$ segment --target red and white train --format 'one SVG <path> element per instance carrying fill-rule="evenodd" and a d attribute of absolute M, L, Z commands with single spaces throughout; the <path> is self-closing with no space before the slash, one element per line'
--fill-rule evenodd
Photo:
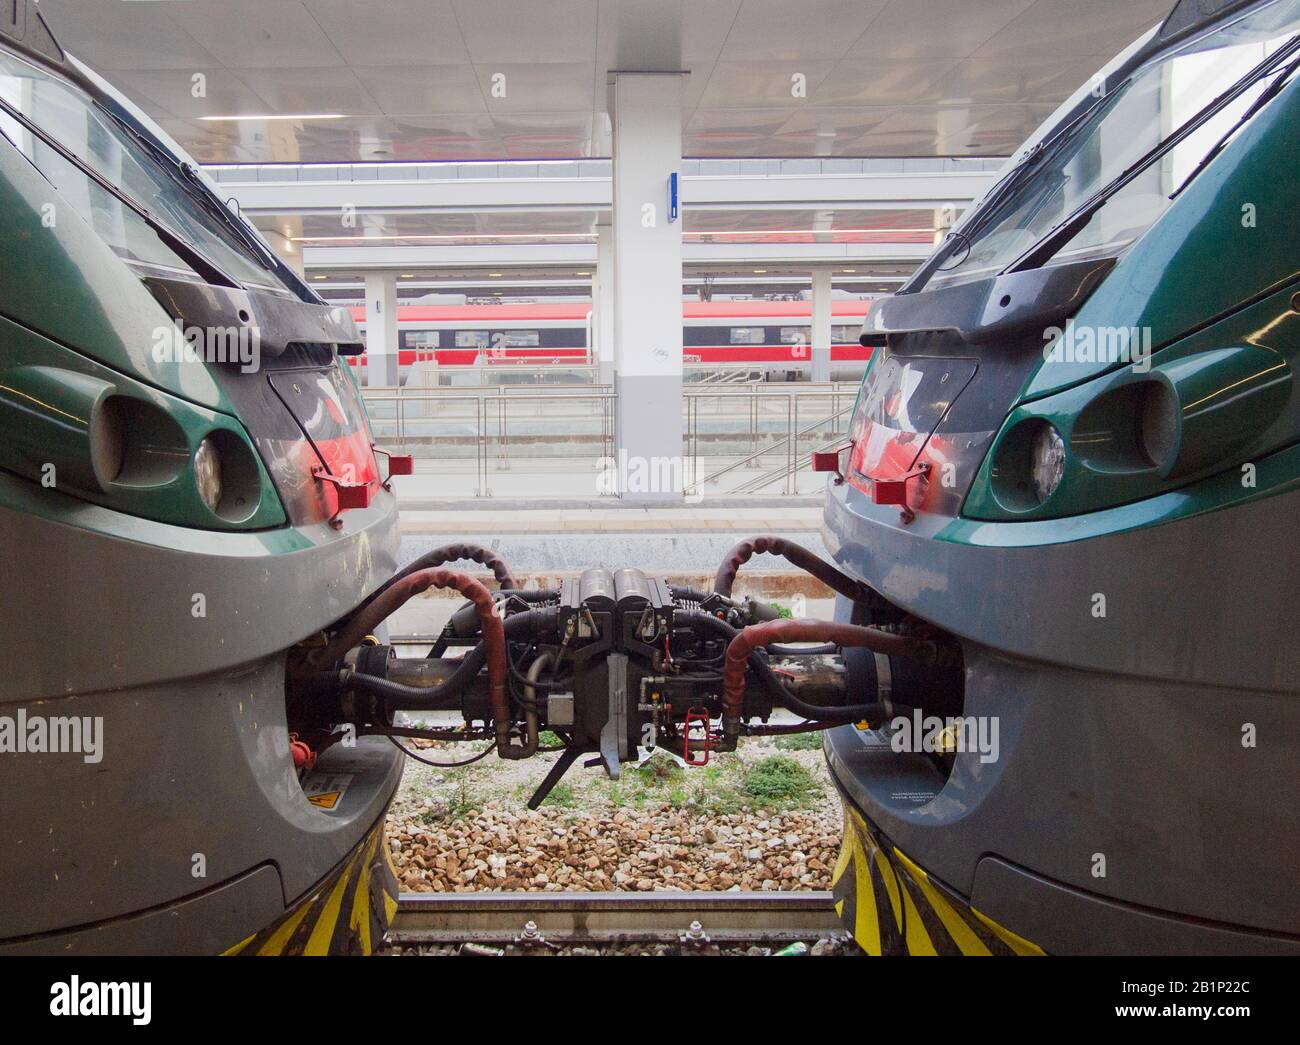
<path fill-rule="evenodd" d="M 412 365 L 511 367 L 573 366 L 591 363 L 591 306 L 582 302 L 479 305 L 403 305 L 398 308 L 400 382 L 405 383 Z M 811 371 L 810 344 L 811 302 L 807 301 L 746 301 L 685 302 L 683 306 L 683 362 L 754 368 L 771 380 L 805 380 Z M 832 301 L 832 376 L 860 376 L 871 351 L 857 342 L 870 300 L 849 299 Z M 351 311 L 364 331 L 365 308 L 358 306 Z M 352 361 L 365 366 L 365 354 Z"/>

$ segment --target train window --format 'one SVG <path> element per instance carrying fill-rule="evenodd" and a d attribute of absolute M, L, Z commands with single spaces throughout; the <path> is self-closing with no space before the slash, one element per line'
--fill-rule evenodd
<path fill-rule="evenodd" d="M 400 332 L 400 349 L 417 350 L 436 349 L 440 347 L 440 332 L 436 330 L 406 330 Z"/>
<path fill-rule="evenodd" d="M 832 327 L 832 342 L 837 343 L 857 343 L 862 329 L 861 325 L 836 325 Z"/>
<path fill-rule="evenodd" d="M 82 212 L 95 211 L 92 228 L 122 254 L 121 233 L 112 225 L 124 209 L 120 201 L 96 200 L 109 195 L 36 135 L 26 131 L 23 119 L 54 141 L 193 248 L 242 284 L 284 290 L 284 285 L 259 256 L 210 209 L 214 200 L 173 173 L 170 158 L 158 159 L 151 148 L 76 87 L 0 49 L 0 104 L 8 108 L 5 132 L 43 174 L 55 166 L 62 184 L 83 180 L 73 193 Z"/>
<path fill-rule="evenodd" d="M 485 330 L 455 330 L 454 345 L 458 348 L 485 348 L 489 347 L 490 332 Z"/>
<path fill-rule="evenodd" d="M 42 141 L 24 130 L 19 124 L 0 111 L 0 132 L 24 152 L 35 167 L 60 193 L 110 248 L 141 275 L 198 279 L 191 267 L 165 244 L 140 216 Z"/>
<path fill-rule="evenodd" d="M 730 344 L 757 345 L 765 343 L 766 337 L 766 327 L 731 327 L 730 332 Z"/>
<path fill-rule="evenodd" d="M 521 348 L 540 347 L 540 335 L 538 330 L 508 330 L 500 333 L 505 336 L 499 340 L 494 339 L 494 343 L 506 348 Z"/>
<path fill-rule="evenodd" d="M 810 340 L 810 327 L 804 326 L 780 327 L 780 340 L 782 344 L 807 344 Z"/>

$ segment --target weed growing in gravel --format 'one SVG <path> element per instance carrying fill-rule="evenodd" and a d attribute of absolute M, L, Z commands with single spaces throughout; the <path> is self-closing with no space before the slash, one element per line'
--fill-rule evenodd
<path fill-rule="evenodd" d="M 784 755 L 772 755 L 755 762 L 745 774 L 743 790 L 759 807 L 790 808 L 807 806 L 820 795 L 820 790 L 809 771 L 792 758 Z"/>
<path fill-rule="evenodd" d="M 470 781 L 467 774 L 460 774 L 456 780 L 456 790 L 449 796 L 448 817 L 454 820 L 463 818 L 469 813 L 480 806 L 479 798 L 470 787 Z"/>
<path fill-rule="evenodd" d="M 577 806 L 577 800 L 571 785 L 561 782 L 554 786 L 542 804 L 565 808 L 571 808 Z"/>
<path fill-rule="evenodd" d="M 732 756 L 719 756 L 706 767 L 693 771 L 694 795 L 697 810 L 702 814 L 713 815 L 730 815 L 740 812 L 746 801 L 739 787 L 740 779 L 737 769 L 737 760 Z"/>
<path fill-rule="evenodd" d="M 563 738 L 549 730 L 541 732 L 539 736 L 539 746 L 544 747 L 550 747 L 561 746 L 565 743 Z"/>
<path fill-rule="evenodd" d="M 809 732 L 777 737 L 774 744 L 778 750 L 789 751 L 808 751 L 821 749 L 822 743 L 820 732 Z"/>

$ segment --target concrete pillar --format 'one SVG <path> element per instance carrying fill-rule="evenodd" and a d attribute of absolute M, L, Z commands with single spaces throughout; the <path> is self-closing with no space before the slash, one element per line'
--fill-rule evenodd
<path fill-rule="evenodd" d="M 396 386 L 399 380 L 398 357 L 397 287 L 396 275 L 389 273 L 370 274 L 365 277 L 367 380 L 369 387 Z"/>
<path fill-rule="evenodd" d="M 682 264 L 681 223 L 669 216 L 669 176 L 681 170 L 681 149 L 683 76 L 679 73 L 610 72 L 609 97 L 613 134 L 614 374 L 618 403 L 615 432 L 620 497 L 633 502 L 674 502 L 682 499 L 684 470 L 682 418 Z"/>
<path fill-rule="evenodd" d="M 812 310 L 810 340 L 812 355 L 811 381 L 816 382 L 830 382 L 832 319 L 832 273 L 830 268 L 816 268 L 812 274 Z"/>
<path fill-rule="evenodd" d="M 605 384 L 614 384 L 615 332 L 615 296 L 616 281 L 614 269 L 614 237 L 612 224 L 606 222 L 597 225 L 597 259 L 592 288 L 593 310 L 592 330 L 594 345 L 593 360 L 598 366 L 598 383 Z"/>

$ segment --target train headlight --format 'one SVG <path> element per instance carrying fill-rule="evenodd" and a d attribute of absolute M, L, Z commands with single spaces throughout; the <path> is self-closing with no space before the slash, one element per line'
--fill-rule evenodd
<path fill-rule="evenodd" d="M 1003 510 L 1018 514 L 1035 511 L 1053 496 L 1061 484 L 1066 471 L 1067 459 L 1065 442 L 1059 430 L 1051 423 L 1041 418 L 1028 418 L 1013 426 L 997 446 L 993 454 L 992 485 L 997 502 Z"/>
<path fill-rule="evenodd" d="M 213 512 L 217 512 L 222 496 L 221 465 L 221 456 L 214 440 L 209 436 L 202 440 L 194 456 L 194 473 L 196 486 L 203 501 Z"/>
<path fill-rule="evenodd" d="M 1033 436 L 1030 454 L 1030 470 L 1032 486 L 1039 503 L 1046 501 L 1055 491 L 1061 482 L 1065 469 L 1065 446 L 1061 435 L 1053 425 L 1044 421 Z"/>

